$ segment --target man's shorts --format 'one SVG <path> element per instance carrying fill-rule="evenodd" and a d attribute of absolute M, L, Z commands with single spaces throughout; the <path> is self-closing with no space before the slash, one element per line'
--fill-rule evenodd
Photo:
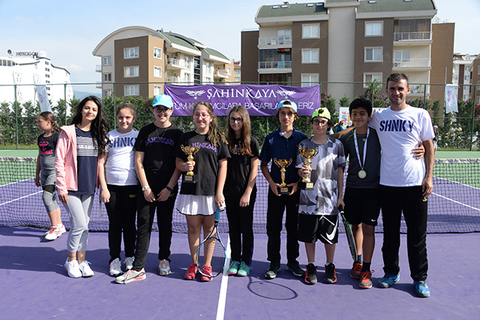
<path fill-rule="evenodd" d="M 350 224 L 357 225 L 361 223 L 372 226 L 376 226 L 380 211 L 379 196 L 379 189 L 371 189 L 349 188 L 347 187 L 344 194 L 345 210 L 344 208 L 345 217 Z"/>
<path fill-rule="evenodd" d="M 318 240 L 325 244 L 333 244 L 338 242 L 338 215 L 313 215 L 299 214 L 299 225 L 298 240 L 302 242 L 309 243 L 314 243 Z"/>

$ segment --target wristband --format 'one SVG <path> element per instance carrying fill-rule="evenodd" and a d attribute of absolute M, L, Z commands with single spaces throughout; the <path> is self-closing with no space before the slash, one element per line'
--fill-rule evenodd
<path fill-rule="evenodd" d="M 150 186 L 146 185 L 148 186 L 142 187 L 142 192 L 143 192 L 150 188 Z"/>
<path fill-rule="evenodd" d="M 165 188 L 171 193 L 173 192 L 173 189 L 167 185 L 166 186 Z"/>

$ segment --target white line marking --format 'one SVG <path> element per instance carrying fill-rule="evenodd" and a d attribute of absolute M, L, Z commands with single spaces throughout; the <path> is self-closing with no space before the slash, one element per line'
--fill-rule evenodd
<path fill-rule="evenodd" d="M 471 206 L 460 202 L 446 197 L 435 193 L 431 193 L 433 194 L 444 199 L 455 203 L 469 208 L 477 211 L 480 211 L 480 209 Z"/>
<path fill-rule="evenodd" d="M 228 236 L 226 252 L 227 255 L 223 272 L 222 277 L 222 281 L 219 295 L 219 299 L 217 309 L 216 320 L 223 320 L 224 318 L 225 313 L 226 299 L 228 284 L 228 270 L 230 263 L 230 256 L 231 252 L 230 247 L 230 237 Z"/>
<path fill-rule="evenodd" d="M 15 199 L 9 201 L 4 203 L 0 204 L 0 206 L 7 204 L 23 199 L 37 194 L 43 192 L 43 190 L 39 191 L 35 193 L 31 194 Z"/>

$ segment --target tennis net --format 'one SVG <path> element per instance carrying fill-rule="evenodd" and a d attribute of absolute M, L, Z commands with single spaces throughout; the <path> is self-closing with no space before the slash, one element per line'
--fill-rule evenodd
<path fill-rule="evenodd" d="M 429 211 L 427 233 L 455 233 L 480 232 L 480 159 L 436 159 L 434 169 L 434 188 L 433 193 L 429 198 Z M 0 226 L 30 226 L 48 228 L 50 224 L 42 199 L 42 189 L 35 186 L 34 181 L 37 158 L 7 157 L 0 157 Z M 257 199 L 255 204 L 253 225 L 255 233 L 266 233 L 267 193 L 269 186 L 259 169 L 257 180 Z M 97 193 L 89 226 L 90 231 L 108 231 L 108 219 L 104 205 L 100 201 Z M 187 232 L 185 217 L 175 209 L 173 216 L 173 232 Z M 222 214 L 219 226 L 221 232 L 229 231 L 226 215 Z M 61 204 L 62 219 L 67 228 L 70 226 L 67 212 Z M 383 232 L 383 223 L 380 215 L 377 232 Z M 406 233 L 406 227 L 402 220 L 401 232 Z M 153 228 L 157 229 L 156 218 Z M 342 225 L 339 231 L 344 232 Z"/>

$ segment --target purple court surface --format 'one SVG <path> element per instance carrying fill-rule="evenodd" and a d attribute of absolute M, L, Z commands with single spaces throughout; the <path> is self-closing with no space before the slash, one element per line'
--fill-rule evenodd
<path fill-rule="evenodd" d="M 255 234 L 254 268 L 248 278 L 220 276 L 208 283 L 184 280 L 183 276 L 190 261 L 186 234 L 174 234 L 172 241 L 172 273 L 166 277 L 158 276 L 157 269 L 158 232 L 153 233 L 146 266 L 147 280 L 124 285 L 116 284 L 108 272 L 108 246 L 106 233 L 90 233 L 87 257 L 95 274 L 92 278 L 73 279 L 68 277 L 63 267 L 67 254 L 66 247 L 66 234 L 51 243 L 42 239 L 45 230 L 22 227 L 0 227 L 0 287 L 3 293 L 0 302 L 0 319 L 276 319 L 480 319 L 480 271 L 478 273 L 480 233 L 452 234 L 429 234 L 427 238 L 429 265 L 428 283 L 432 293 L 431 297 L 427 299 L 416 297 L 409 274 L 406 252 L 406 235 L 401 235 L 402 243 L 400 254 L 401 280 L 391 288 L 383 289 L 375 287 L 369 290 L 359 289 L 357 281 L 348 277 L 352 263 L 344 233 L 340 234 L 336 252 L 335 262 L 337 269 L 338 283 L 328 285 L 323 283 L 323 267 L 318 268 L 319 283 L 311 286 L 287 272 L 284 263 L 278 278 L 266 281 L 263 276 L 268 266 L 266 259 L 266 234 Z M 382 234 L 378 234 L 372 268 L 376 270 L 373 275 L 374 285 L 383 276 L 381 253 Z M 317 265 L 323 265 L 325 258 L 323 246 L 317 242 Z M 304 268 L 306 258 L 303 245 L 301 243 L 299 261 Z M 285 248 L 285 235 L 282 235 L 282 248 Z M 228 234 L 222 234 L 222 238 L 227 242 Z"/>

